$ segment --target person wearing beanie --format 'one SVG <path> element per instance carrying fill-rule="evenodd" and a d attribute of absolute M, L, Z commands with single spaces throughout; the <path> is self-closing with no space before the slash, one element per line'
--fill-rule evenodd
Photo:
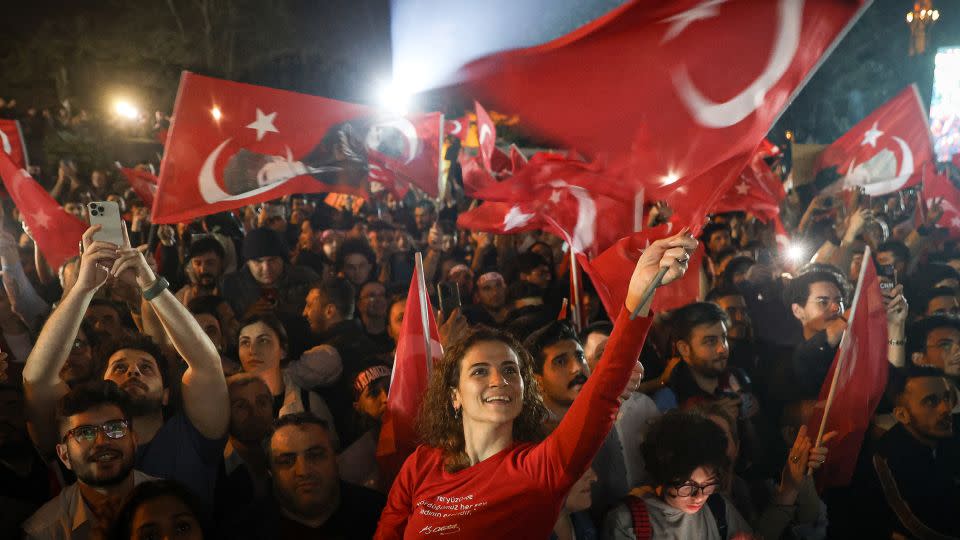
<path fill-rule="evenodd" d="M 283 319 L 287 316 L 295 318 L 302 312 L 311 283 L 319 280 L 319 276 L 310 268 L 290 265 L 289 260 L 289 249 L 282 235 L 270 228 L 259 228 L 248 232 L 243 242 L 242 253 L 245 263 L 235 272 L 225 275 L 222 280 L 221 293 L 231 304 L 238 317 L 259 313 L 275 313 Z"/>

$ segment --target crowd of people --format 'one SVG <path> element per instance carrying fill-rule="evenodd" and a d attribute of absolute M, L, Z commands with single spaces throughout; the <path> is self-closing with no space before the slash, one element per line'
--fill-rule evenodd
<path fill-rule="evenodd" d="M 918 218 L 911 193 L 871 198 L 792 192 L 782 212 L 796 243 L 811 247 L 803 265 L 793 264 L 750 210 L 712 215 L 697 240 L 684 233 L 651 243 L 638 260 L 621 313 L 606 313 L 588 278 L 570 299 L 570 259 L 560 238 L 542 231 L 503 236 L 457 228 L 456 218 L 472 201 L 435 202 L 417 194 L 334 208 L 321 195 L 293 196 L 172 226 L 151 224 L 149 209 L 108 170 L 83 170 L 63 159 L 50 192 L 68 211 L 86 220 L 89 201 L 117 201 L 126 223 L 122 245 L 96 240 L 98 225 L 84 233 L 81 255 L 50 269 L 19 220 L 20 210 L 5 202 L 0 244 L 3 290 L 0 312 L 0 538 L 408 538 L 436 535 L 574 539 L 711 538 L 943 538 L 960 536 L 960 435 L 957 430 L 960 375 L 960 248 L 936 225 L 941 211 L 936 204 Z M 849 486 L 817 491 L 817 471 L 829 458 L 834 432 L 819 438 L 806 428 L 848 322 L 853 287 L 864 263 L 878 265 L 887 317 L 889 381 Z M 416 252 L 422 253 L 427 291 L 457 291 L 461 306 L 436 314 L 444 356 L 433 367 L 418 422 L 421 444 L 394 477 L 381 468 L 376 453 Z M 689 271 L 701 276 L 701 299 L 665 313 L 640 304 L 662 266 L 664 288 Z M 694 250 L 704 249 L 703 265 L 687 268 Z"/>

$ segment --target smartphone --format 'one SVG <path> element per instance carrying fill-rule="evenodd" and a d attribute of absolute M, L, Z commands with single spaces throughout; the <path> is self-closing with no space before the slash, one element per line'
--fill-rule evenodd
<path fill-rule="evenodd" d="M 896 271 L 893 264 L 887 264 L 885 265 L 878 265 L 877 272 L 881 290 L 888 291 L 897 286 L 897 278 Z"/>
<path fill-rule="evenodd" d="M 459 284 L 454 283 L 441 282 L 437 286 L 440 308 L 445 321 L 455 309 L 461 307 L 461 300 L 459 288 Z"/>
<path fill-rule="evenodd" d="M 91 225 L 101 225 L 102 229 L 93 235 L 93 240 L 109 242 L 120 246 L 124 245 L 121 214 L 117 203 L 108 201 L 94 201 L 87 204 L 89 219 Z"/>

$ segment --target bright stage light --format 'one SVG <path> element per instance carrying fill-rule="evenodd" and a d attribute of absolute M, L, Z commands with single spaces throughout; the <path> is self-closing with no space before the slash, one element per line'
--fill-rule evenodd
<path fill-rule="evenodd" d="M 805 255 L 806 251 L 802 245 L 798 244 L 791 244 L 787 250 L 787 258 L 792 261 L 798 263 L 802 261 Z"/>
<path fill-rule="evenodd" d="M 222 113 L 221 111 L 218 107 L 214 106 L 211 110 L 211 114 L 215 121 L 219 121 L 222 117 Z"/>
<path fill-rule="evenodd" d="M 122 117 L 132 120 L 136 119 L 139 116 L 139 112 L 137 108 L 129 102 L 124 100 L 120 100 L 115 103 L 115 112 Z"/>
<path fill-rule="evenodd" d="M 936 155 L 938 161 L 950 161 L 954 155 L 960 153 L 960 87 L 957 83 L 960 78 L 960 47 L 943 47 L 938 50 L 935 57 L 932 99 L 930 109 L 930 126 L 934 141 L 934 147 Z"/>
<path fill-rule="evenodd" d="M 378 106 L 394 114 L 401 115 L 405 115 L 409 110 L 412 97 L 408 88 L 394 80 L 394 81 L 382 83 L 377 92 L 376 101 Z"/>

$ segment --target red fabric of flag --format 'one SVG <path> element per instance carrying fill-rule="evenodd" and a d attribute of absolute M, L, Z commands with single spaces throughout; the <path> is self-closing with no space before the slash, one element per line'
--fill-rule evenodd
<path fill-rule="evenodd" d="M 479 155 L 486 169 L 494 171 L 491 163 L 496 146 L 496 128 L 494 123 L 485 109 L 479 102 L 475 102 L 475 108 L 477 119 L 477 127 L 479 150 Z"/>
<path fill-rule="evenodd" d="M 366 196 L 370 162 L 388 169 L 429 193 L 436 193 L 439 161 L 440 121 L 436 116 L 384 117 L 368 107 L 312 96 L 206 77 L 186 72 L 182 76 L 159 178 L 159 184 L 152 215 L 155 223 L 173 223 L 295 193 L 338 192 Z M 433 170 L 425 174 L 426 163 L 433 163 Z M 429 133 L 419 133 L 428 127 Z"/>
<path fill-rule="evenodd" d="M 19 168 L 26 168 L 28 165 L 28 158 L 25 144 L 20 127 L 19 122 L 15 120 L 5 119 L 0 119 L 0 151 L 8 155 L 11 159 L 14 165 Z"/>
<path fill-rule="evenodd" d="M 822 152 L 814 169 L 818 171 L 834 166 L 843 177 L 843 188 L 862 186 L 866 195 L 882 195 L 916 185 L 920 180 L 919 174 L 924 164 L 935 160 L 927 116 L 915 85 L 910 85 L 896 96 L 875 110 Z"/>
<path fill-rule="evenodd" d="M 0 153 L 0 176 L 7 191 L 20 212 L 21 218 L 30 229 L 30 233 L 50 267 L 57 270 L 66 260 L 79 254 L 79 242 L 88 225 L 66 211 L 24 170 L 17 167 L 6 153 Z"/>
<path fill-rule="evenodd" d="M 830 455 L 818 473 L 817 482 L 819 488 L 849 485 L 866 432 L 885 389 L 888 373 L 887 319 L 883 298 L 874 265 L 865 263 L 862 267 L 855 294 L 848 327 L 843 336 L 832 366 L 822 386 L 815 411 L 808 422 L 808 432 L 812 437 L 818 433 L 831 390 L 833 395 L 824 432 L 837 431 L 839 435 L 828 444 Z M 864 255 L 864 261 L 871 261 L 869 249 Z"/>
<path fill-rule="evenodd" d="M 525 126 L 551 140 L 594 154 L 624 155 L 636 149 L 639 129 L 656 135 L 643 142 L 654 159 L 647 162 L 636 179 L 646 185 L 659 178 L 697 176 L 735 155 L 752 153 L 791 99 L 867 2 L 826 0 L 770 0 L 645 2 L 637 0 L 627 2 L 569 34 L 545 44 L 493 54 L 464 66 L 458 79 L 482 99 L 503 112 L 519 114 Z"/>
<path fill-rule="evenodd" d="M 924 168 L 922 189 L 923 197 L 928 212 L 937 199 L 942 199 L 941 206 L 944 212 L 937 225 L 946 228 L 950 233 L 951 238 L 960 238 L 960 192 L 946 173 L 940 174 L 932 164 Z"/>
<path fill-rule="evenodd" d="M 762 152 L 758 151 L 751 160 L 747 167 L 742 171 L 730 190 L 726 192 L 709 213 L 719 213 L 737 211 L 745 211 L 753 214 L 765 223 L 779 216 L 781 203 L 786 196 L 781 180 L 764 161 Z"/>
<path fill-rule="evenodd" d="M 131 187 L 146 205 L 152 207 L 154 202 L 157 189 L 157 177 L 148 171 L 141 168 L 135 168 L 121 167 L 118 162 L 118 167 L 123 176 Z"/>
<path fill-rule="evenodd" d="M 397 346 L 386 410 L 384 414 L 376 455 L 381 471 L 381 478 L 387 486 L 391 484 L 406 458 L 415 450 L 419 440 L 416 430 L 416 422 L 422 400 L 427 388 L 431 370 L 443 355 L 438 328 L 425 284 L 422 279 L 422 262 L 418 256 L 416 269 L 408 292 L 405 311 Z"/>

